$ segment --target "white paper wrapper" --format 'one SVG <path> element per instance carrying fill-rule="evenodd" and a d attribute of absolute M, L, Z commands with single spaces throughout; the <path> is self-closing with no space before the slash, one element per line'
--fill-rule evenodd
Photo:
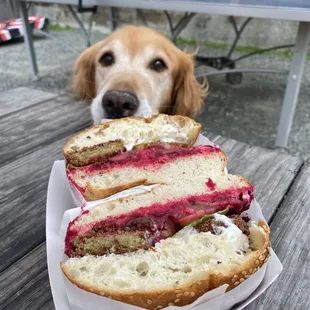
<path fill-rule="evenodd" d="M 53 166 L 48 187 L 46 225 L 47 249 L 48 268 L 52 292 L 56 310 L 60 309 L 67 310 L 113 310 L 126 310 L 142 309 L 84 291 L 74 286 L 64 277 L 60 268 L 60 261 L 64 262 L 67 258 L 64 252 L 64 238 L 68 223 L 76 217 L 81 212 L 81 208 L 86 209 L 92 208 L 100 202 L 115 199 L 125 195 L 129 195 L 131 190 L 115 195 L 103 200 L 87 203 L 81 200 L 77 193 L 72 190 L 66 176 L 64 161 L 56 161 Z M 203 295 L 190 305 L 182 307 L 171 306 L 166 308 L 167 310 L 180 309 L 184 310 L 191 309 L 199 310 L 208 309 L 216 310 L 237 309 L 241 309 L 253 300 L 269 287 L 274 280 L 278 277 L 282 270 L 282 265 L 273 251 L 271 249 L 271 256 L 268 262 L 253 275 L 234 289 L 225 294 L 226 284 Z M 264 219 L 259 205 L 254 199 L 248 212 L 252 220 Z M 195 145 L 208 144 L 214 145 L 211 141 L 200 135 Z M 148 187 L 140 186 L 134 189 L 135 192 L 148 190 Z"/>

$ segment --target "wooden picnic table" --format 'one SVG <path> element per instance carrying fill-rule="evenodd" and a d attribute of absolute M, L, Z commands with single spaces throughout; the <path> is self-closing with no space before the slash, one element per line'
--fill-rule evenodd
<path fill-rule="evenodd" d="M 54 308 L 48 277 L 45 242 L 45 221 L 47 184 L 53 162 L 58 159 L 62 159 L 61 150 L 66 140 L 80 130 L 91 125 L 89 106 L 81 103 L 73 103 L 71 96 L 54 94 L 27 88 L 18 88 L 0 92 L 0 220 L 0 309 L 41 309 L 48 310 Z M 228 171 L 246 176 L 256 187 L 256 196 L 271 227 L 272 246 L 284 266 L 283 272 L 273 285 L 262 295 L 245 309 L 310 309 L 310 296 L 309 292 L 310 282 L 310 232 L 308 228 L 310 221 L 310 163 L 279 150 L 272 151 L 215 135 L 209 134 L 207 136 L 222 147 L 228 156 Z"/>

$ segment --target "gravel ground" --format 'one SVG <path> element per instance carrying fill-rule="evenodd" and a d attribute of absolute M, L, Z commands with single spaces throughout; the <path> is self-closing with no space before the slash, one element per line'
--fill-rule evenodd
<path fill-rule="evenodd" d="M 244 142 L 269 148 L 273 148 L 287 77 L 282 74 L 259 74 L 248 73 L 243 75 L 243 81 L 241 85 L 231 85 L 226 82 L 224 75 L 209 77 L 210 91 L 204 109 L 197 119 L 203 124 L 203 129 L 206 133 L 210 132 L 232 138 Z M 23 42 L 8 43 L 0 45 L 0 90 L 6 90 L 20 86 L 24 86 L 56 93 L 71 93 L 70 82 L 71 68 L 77 56 L 54 40 L 43 38 L 36 38 L 35 43 L 40 79 L 34 80 L 30 72 Z M 310 68 L 307 64 L 304 76 L 288 147 L 288 151 L 292 154 L 306 158 L 310 158 L 310 90 L 309 86 L 310 76 Z M 243 60 L 237 66 L 246 68 L 253 67 L 289 69 L 290 59 L 277 56 L 260 55 Z M 57 32 L 57 36 L 69 42 L 77 49 L 81 51 L 86 47 L 79 31 Z M 208 48 L 200 48 L 199 54 L 212 56 L 225 54 L 225 51 Z M 103 38 L 103 34 L 95 31 L 92 38 L 93 43 Z M 235 53 L 233 57 L 238 57 L 240 53 Z"/>

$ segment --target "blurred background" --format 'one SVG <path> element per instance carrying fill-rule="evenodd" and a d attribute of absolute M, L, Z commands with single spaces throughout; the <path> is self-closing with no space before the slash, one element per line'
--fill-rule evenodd
<path fill-rule="evenodd" d="M 228 81 L 225 74 L 208 77 L 210 88 L 202 113 L 196 119 L 203 124 L 203 129 L 207 136 L 210 132 L 251 144 L 273 148 L 288 74 L 272 73 L 245 73 L 236 81 Z M 0 42 L 0 91 L 22 86 L 58 93 L 71 93 L 70 82 L 72 67 L 77 55 L 55 40 L 35 33 L 34 42 L 39 70 L 39 79 L 33 79 L 22 38 Z M 187 26 L 177 37 L 176 44 L 182 49 L 193 51 L 199 48 L 199 55 L 211 57 L 226 56 L 235 38 L 234 23 L 239 29 L 247 18 L 198 14 L 192 18 Z M 295 43 L 298 22 L 263 19 L 252 19 L 248 24 L 231 56 L 234 59 L 249 53 L 273 46 Z M 60 5 L 44 5 L 34 2 L 29 9 L 29 14 L 47 18 L 44 31 L 66 41 L 79 52 L 83 51 L 86 47 L 85 39 L 67 7 Z M 296 112 L 287 149 L 290 153 L 306 158 L 310 157 L 310 89 L 309 85 L 310 77 L 309 62 L 310 56 L 308 55 Z M 113 14 L 117 26 L 128 24 L 145 24 L 170 36 L 167 16 L 161 11 L 126 9 L 114 9 Z M 237 63 L 235 68 L 273 68 L 289 70 L 292 53 L 291 47 L 252 56 Z M 92 43 L 98 42 L 111 32 L 111 13 L 108 8 L 98 7 L 97 13 L 93 17 L 93 24 L 90 38 Z M 10 18 L 18 18 L 19 15 L 13 1 L 0 0 L 0 23 Z M 86 26 L 91 17 L 90 13 L 77 14 Z M 197 61 L 197 73 L 213 70 Z M 181 19 L 183 14 L 170 13 L 172 23 L 176 23 Z"/>

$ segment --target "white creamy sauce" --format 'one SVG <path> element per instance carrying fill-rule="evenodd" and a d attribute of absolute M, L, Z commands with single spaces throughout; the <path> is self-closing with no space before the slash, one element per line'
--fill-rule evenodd
<path fill-rule="evenodd" d="M 134 146 L 138 143 L 140 142 L 135 143 L 131 142 L 123 145 L 125 146 L 125 147 L 127 151 L 131 151 Z M 146 142 L 143 142 L 143 139 L 139 139 L 142 141 L 140 143 L 144 143 Z"/>
<path fill-rule="evenodd" d="M 249 242 L 248 237 L 244 234 L 242 232 L 234 223 L 233 220 L 232 220 L 224 215 L 218 214 L 214 214 L 214 217 L 215 221 L 221 222 L 227 226 L 227 227 L 213 225 L 213 228 L 216 234 L 224 234 L 226 235 L 228 239 L 230 239 L 234 240 L 234 250 L 237 251 L 242 250 L 240 251 L 245 251 L 247 250 L 249 246 Z"/>
<path fill-rule="evenodd" d="M 233 245 L 233 249 L 235 252 L 242 251 L 247 251 L 249 247 L 249 241 L 247 236 L 236 226 L 232 220 L 224 215 L 218 214 L 214 214 L 214 219 L 218 222 L 222 222 L 226 227 L 213 225 L 212 227 L 216 235 L 219 235 Z M 188 242 L 191 236 L 195 234 L 200 234 L 195 228 L 191 226 L 187 226 L 177 233 L 177 239 L 181 239 L 185 242 Z"/>
<path fill-rule="evenodd" d="M 213 228 L 216 234 L 226 233 L 229 236 L 227 237 L 231 237 L 239 235 L 240 233 L 242 234 L 241 230 L 236 226 L 232 220 L 224 215 L 218 214 L 214 214 L 214 217 L 215 221 L 221 222 L 227 226 L 228 227 L 213 225 Z"/>
<path fill-rule="evenodd" d="M 181 239 L 186 242 L 190 241 L 189 240 L 189 237 L 194 234 L 198 234 L 199 232 L 192 226 L 186 226 L 186 227 L 181 230 L 183 231 L 179 231 L 176 237 L 179 239 Z"/>
<path fill-rule="evenodd" d="M 187 130 L 180 128 L 179 129 L 177 125 L 167 124 L 159 126 L 156 122 L 153 124 L 149 124 L 146 128 L 135 126 L 128 125 L 128 129 L 124 128 L 119 131 L 115 126 L 111 125 L 111 127 L 107 128 L 102 132 L 87 132 L 82 135 L 77 137 L 71 147 L 74 146 L 85 147 L 120 139 L 122 139 L 125 144 L 126 149 L 130 152 L 135 145 L 149 143 L 158 140 L 162 142 L 171 143 L 171 142 L 180 143 L 187 143 L 189 139 L 187 134 Z"/>
<path fill-rule="evenodd" d="M 179 130 L 172 125 L 168 124 L 167 124 L 162 127 L 162 131 L 161 136 L 159 140 L 160 142 L 169 143 L 182 143 L 187 142 L 188 138 L 186 132 L 179 131 Z M 130 138 L 128 137 L 125 145 L 124 145 L 127 151 L 131 151 L 133 147 L 138 144 L 143 144 L 152 142 L 155 139 L 152 137 L 148 137 L 148 132 L 144 132 L 146 137 L 140 137 L 142 136 L 134 137 Z"/>

